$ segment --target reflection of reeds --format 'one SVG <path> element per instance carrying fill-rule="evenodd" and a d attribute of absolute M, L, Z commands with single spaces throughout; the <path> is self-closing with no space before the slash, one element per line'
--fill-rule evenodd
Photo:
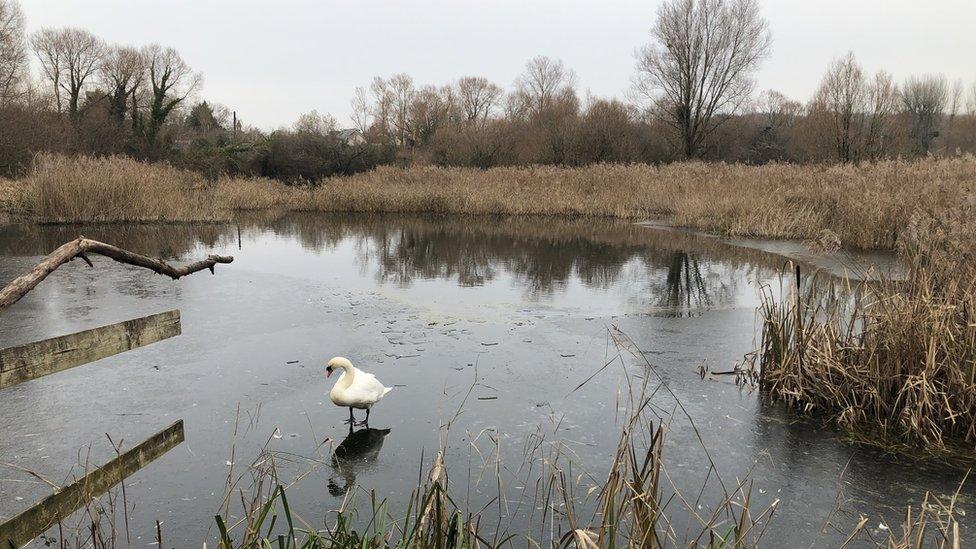
<path fill-rule="evenodd" d="M 976 439 L 976 263 L 970 254 L 976 225 L 971 222 L 970 211 L 930 218 L 919 217 L 910 227 L 912 235 L 902 252 L 909 271 L 903 281 L 887 278 L 855 286 L 815 280 L 802 290 L 797 283 L 787 285 L 793 289 L 779 296 L 766 287 L 761 312 L 763 323 L 761 349 L 755 357 L 762 385 L 769 394 L 803 411 L 826 415 L 842 428 L 893 444 L 907 444 L 937 451 L 956 445 L 971 448 Z"/>

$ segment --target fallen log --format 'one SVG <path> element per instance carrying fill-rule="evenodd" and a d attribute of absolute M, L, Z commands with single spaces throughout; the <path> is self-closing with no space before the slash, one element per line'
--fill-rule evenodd
<path fill-rule="evenodd" d="M 178 309 L 92 329 L 8 348 L 0 349 L 0 389 L 104 358 L 179 335 L 181 331 L 180 313 Z"/>
<path fill-rule="evenodd" d="M 23 546 L 94 499 L 184 441 L 183 419 L 178 421 L 73 483 L 64 487 L 18 515 L 0 524 L 0 547 L 5 548 Z"/>
<path fill-rule="evenodd" d="M 208 268 L 213 275 L 215 263 L 232 263 L 233 256 L 210 255 L 206 258 L 180 267 L 175 267 L 161 260 L 139 254 L 105 243 L 81 237 L 64 244 L 47 256 L 32 269 L 11 282 L 0 291 L 0 312 L 12 305 L 34 288 L 52 272 L 62 265 L 76 258 L 82 258 L 89 266 L 94 267 L 87 254 L 99 254 L 110 258 L 118 262 L 146 268 L 160 274 L 168 276 L 174 280 Z"/>

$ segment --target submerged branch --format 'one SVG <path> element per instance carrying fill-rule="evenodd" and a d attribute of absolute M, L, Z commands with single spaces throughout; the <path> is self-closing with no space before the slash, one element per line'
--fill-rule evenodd
<path fill-rule="evenodd" d="M 102 242 L 80 236 L 76 239 L 68 242 L 59 247 L 46 257 L 28 272 L 15 279 L 0 291 L 0 313 L 15 303 L 35 287 L 51 273 L 62 265 L 76 258 L 82 258 L 90 266 L 94 266 L 86 254 L 99 254 L 119 262 L 149 269 L 155 272 L 169 277 L 175 280 L 198 271 L 209 269 L 213 275 L 215 263 L 232 263 L 233 256 L 210 255 L 206 258 L 180 267 L 175 267 L 161 260 L 139 254 Z"/>

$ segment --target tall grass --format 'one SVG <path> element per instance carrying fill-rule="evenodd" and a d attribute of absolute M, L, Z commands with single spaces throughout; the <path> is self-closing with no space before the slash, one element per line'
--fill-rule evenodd
<path fill-rule="evenodd" d="M 29 215 L 33 210 L 33 197 L 27 184 L 22 181 L 18 181 L 2 178 L 0 178 L 0 213 L 4 213 L 18 215 Z"/>
<path fill-rule="evenodd" d="M 772 397 L 781 399 L 803 411 L 829 418 L 840 427 L 888 444 L 906 444 L 936 451 L 952 448 L 970 451 L 976 446 L 976 256 L 976 221 L 972 220 L 976 209 L 969 205 L 934 216 L 918 216 L 910 223 L 901 253 L 909 271 L 903 279 L 884 276 L 878 282 L 863 282 L 853 287 L 850 282 L 814 281 L 802 290 L 798 281 L 780 295 L 766 287 L 761 314 L 763 321 L 761 349 L 753 358 L 763 387 Z"/>
<path fill-rule="evenodd" d="M 678 225 L 733 235 L 801 239 L 865 249 L 896 247 L 913 214 L 919 211 L 942 212 L 963 202 L 974 193 L 976 156 L 831 166 L 775 164 L 761 166 L 715 163 L 687 162 L 662 165 L 595 165 L 573 168 L 545 166 L 479 169 L 420 166 L 406 168 L 386 167 L 348 177 L 327 178 L 310 187 L 296 187 L 261 178 L 223 178 L 214 185 L 198 175 L 163 164 L 149 164 L 118 157 L 99 159 L 40 155 L 23 183 L 30 192 L 31 201 L 13 191 L 16 185 L 0 183 L 0 204 L 10 209 L 31 204 L 35 216 L 46 221 L 181 221 L 214 219 L 234 210 L 279 209 L 323 211 L 536 215 L 635 219 L 668 218 Z"/>
<path fill-rule="evenodd" d="M 617 217 L 631 219 L 668 218 L 678 225 L 733 235 L 836 241 L 841 245 L 858 248 L 894 248 L 913 214 L 920 210 L 942 211 L 958 205 L 974 192 L 976 157 L 882 162 L 857 166 L 772 165 L 754 166 L 691 162 L 662 165 L 598 165 L 576 168 L 546 167 L 475 169 L 416 167 L 402 169 L 387 167 L 350 177 L 322 180 L 303 209 L 388 212 L 393 211 L 454 213 Z"/>
<path fill-rule="evenodd" d="M 213 187 L 202 176 L 164 164 L 149 164 L 123 157 L 95 158 L 39 155 L 24 182 L 34 195 L 33 213 L 39 220 L 47 222 L 160 221 L 211 221 L 218 218 Z"/>

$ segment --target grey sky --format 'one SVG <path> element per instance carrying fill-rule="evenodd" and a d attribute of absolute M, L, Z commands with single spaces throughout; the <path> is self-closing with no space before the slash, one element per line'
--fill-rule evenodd
<path fill-rule="evenodd" d="M 331 113 L 345 125 L 355 86 L 367 85 L 373 76 L 407 72 L 419 83 L 443 83 L 465 75 L 482 75 L 508 88 L 528 59 L 539 54 L 559 58 L 576 71 L 581 91 L 598 96 L 625 96 L 634 68 L 634 49 L 646 42 L 658 1 L 583 2 L 574 0 L 453 0 L 304 0 L 265 2 L 240 0 L 21 0 L 31 31 L 44 26 L 76 26 L 86 28 L 110 42 L 138 45 L 156 42 L 176 48 L 193 67 L 205 75 L 201 97 L 235 108 L 245 122 L 266 129 L 291 124 L 300 113 L 315 110 Z M 868 71 L 885 68 L 899 81 L 911 73 L 944 73 L 952 79 L 976 80 L 976 0 L 764 0 L 762 9 L 774 33 L 773 52 L 758 75 L 759 89 L 772 88 L 806 101 L 830 61 L 852 49 Z"/>

